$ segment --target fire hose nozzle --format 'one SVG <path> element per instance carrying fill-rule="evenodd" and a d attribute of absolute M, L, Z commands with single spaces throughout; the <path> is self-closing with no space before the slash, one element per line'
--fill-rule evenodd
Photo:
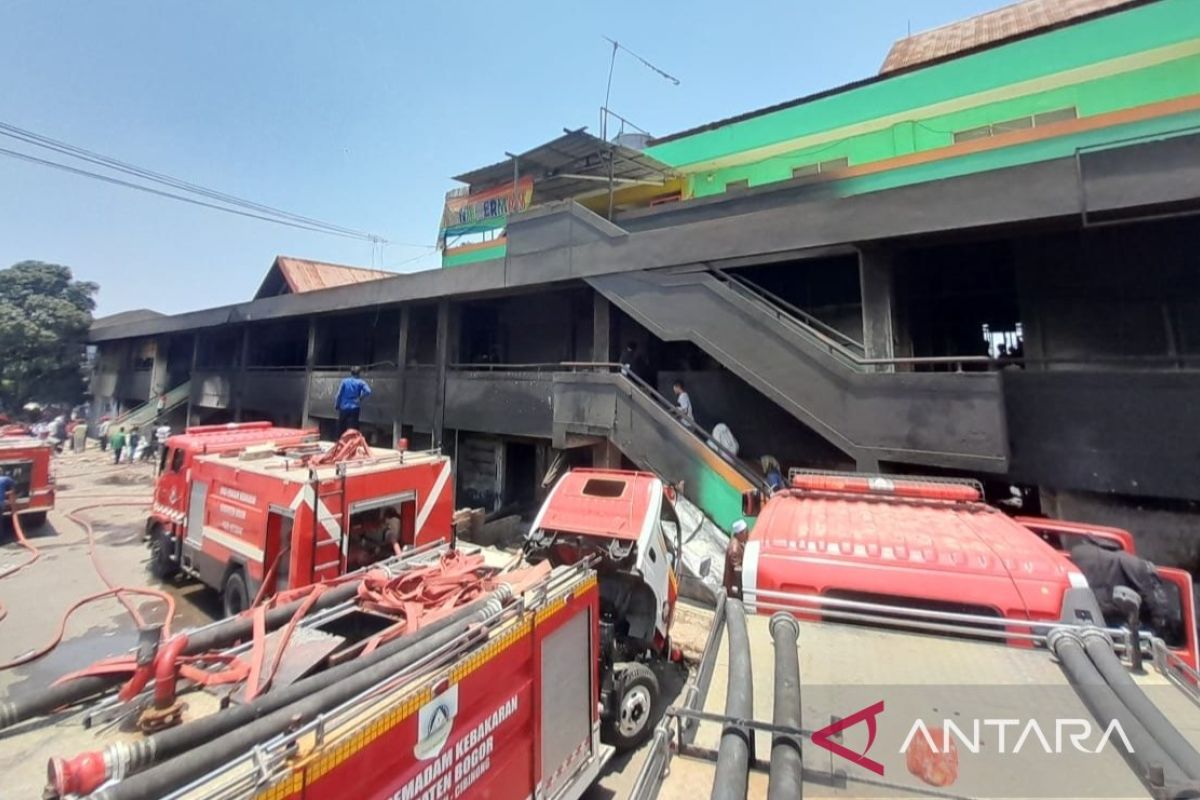
<path fill-rule="evenodd" d="M 102 751 L 92 751 L 67 759 L 56 757 L 50 759 L 47 770 L 48 774 L 49 788 L 53 789 L 55 797 L 63 797 L 71 795 L 87 795 L 100 786 L 107 778 L 108 767 Z"/>

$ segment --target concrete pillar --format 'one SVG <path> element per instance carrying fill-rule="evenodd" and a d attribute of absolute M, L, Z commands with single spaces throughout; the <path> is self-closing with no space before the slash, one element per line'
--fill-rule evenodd
<path fill-rule="evenodd" d="M 452 324 L 452 307 L 448 300 L 439 300 L 437 313 L 436 350 L 435 406 L 432 435 L 434 448 L 443 446 L 445 417 L 446 385 L 448 366 L 457 354 L 457 348 L 452 340 L 456 333 L 456 326 Z"/>
<path fill-rule="evenodd" d="M 406 373 L 408 342 L 411 316 L 410 305 L 401 306 L 396 363 L 396 380 L 397 392 L 395 401 L 396 405 L 392 412 L 393 418 L 393 433 L 392 437 L 393 445 L 403 436 L 403 413 L 406 382 L 405 377 Z"/>
<path fill-rule="evenodd" d="M 592 360 L 596 362 L 610 362 L 614 359 L 612 355 L 611 308 L 611 303 L 601 294 L 597 291 L 593 295 L 593 349 Z"/>
<path fill-rule="evenodd" d="M 242 340 L 239 354 L 235 384 L 233 388 L 233 417 L 236 422 L 242 422 L 244 392 L 245 388 L 247 367 L 251 338 L 250 325 L 245 325 L 242 330 Z"/>
<path fill-rule="evenodd" d="M 155 350 L 152 368 L 148 400 L 153 400 L 170 389 L 169 385 L 168 364 L 169 341 L 167 337 L 158 337 L 155 342 Z"/>
<path fill-rule="evenodd" d="M 592 446 L 592 451 L 593 467 L 599 469 L 620 469 L 622 465 L 622 455 L 619 449 L 610 441 L 607 439 L 597 444 Z"/>
<path fill-rule="evenodd" d="M 316 334 L 317 323 L 315 318 L 310 318 L 308 322 L 305 370 L 304 393 L 302 404 L 301 427 L 306 429 L 313 424 L 310 416 L 310 401 L 312 376 L 315 362 Z"/>
<path fill-rule="evenodd" d="M 887 359 L 908 357 L 912 356 L 912 345 L 905 321 L 904 310 L 897 301 L 895 253 L 887 250 L 872 248 L 860 249 L 860 284 L 862 303 L 864 356 L 869 359 Z M 878 365 L 876 371 L 895 372 L 897 367 L 890 365 Z"/>
<path fill-rule="evenodd" d="M 195 332 L 192 337 L 192 352 L 191 356 L 188 381 L 194 380 L 196 374 L 198 359 L 200 332 Z M 189 396 L 186 405 L 186 416 L 185 427 L 191 427 L 193 420 L 193 405 L 192 398 L 197 387 L 193 385 L 189 392 Z"/>

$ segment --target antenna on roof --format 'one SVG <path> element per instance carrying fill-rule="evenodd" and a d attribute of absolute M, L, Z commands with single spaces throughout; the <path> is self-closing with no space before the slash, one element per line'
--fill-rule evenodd
<path fill-rule="evenodd" d="M 610 60 L 610 67 L 606 87 L 606 95 L 602 111 L 601 128 L 601 138 L 607 141 L 607 120 L 609 113 L 609 102 L 611 94 L 611 89 L 616 57 L 618 50 L 623 50 L 648 68 L 675 85 L 680 85 L 681 81 L 655 65 L 643 57 L 635 53 L 612 38 L 602 35 L 602 37 L 612 45 Z"/>

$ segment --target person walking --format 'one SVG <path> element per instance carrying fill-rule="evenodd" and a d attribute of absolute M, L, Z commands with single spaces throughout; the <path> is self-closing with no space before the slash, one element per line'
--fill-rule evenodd
<path fill-rule="evenodd" d="M 116 431 L 112 433 L 109 442 L 112 448 L 114 455 L 114 464 L 119 464 L 121 460 L 122 451 L 125 447 L 126 443 L 126 437 L 124 427 L 120 427 Z"/>
<path fill-rule="evenodd" d="M 709 443 L 711 448 L 714 442 L 718 447 L 713 448 L 719 452 L 724 451 L 724 453 L 735 458 L 738 456 L 740 447 L 739 443 L 729 427 L 723 422 L 718 424 L 713 428 L 712 436 Z"/>
<path fill-rule="evenodd" d="M 691 400 L 689 395 L 682 380 L 675 380 L 672 386 L 676 399 L 676 407 L 673 412 L 678 416 L 690 422 L 694 422 L 695 419 Z"/>
<path fill-rule="evenodd" d="M 154 458 L 156 463 L 161 463 L 162 457 L 162 452 L 165 448 L 167 439 L 171 436 L 171 430 L 170 426 L 164 423 L 159 425 L 155 430 L 155 436 L 156 444 Z"/>
<path fill-rule="evenodd" d="M 6 521 L 6 516 L 8 511 L 16 512 L 15 506 L 16 496 L 16 483 L 14 479 L 7 475 L 0 473 L 0 534 L 4 533 L 8 524 Z"/>
<path fill-rule="evenodd" d="M 111 422 L 109 417 L 105 416 L 101 420 L 98 427 L 98 435 L 100 446 L 100 450 L 103 452 L 107 450 L 109 442 Z"/>
<path fill-rule="evenodd" d="M 128 463 L 134 463 L 140 438 L 140 432 L 135 426 L 129 433 L 127 443 L 127 459 Z"/>
<path fill-rule="evenodd" d="M 85 420 L 80 420 L 75 423 L 75 427 L 72 432 L 73 442 L 73 448 L 75 452 L 82 453 L 86 450 L 87 432 L 87 424 Z"/>
<path fill-rule="evenodd" d="M 764 455 L 760 457 L 760 465 L 765 479 L 771 490 L 776 492 L 787 487 L 783 477 L 782 469 L 777 459 L 771 455 Z"/>
<path fill-rule="evenodd" d="M 338 435 L 340 436 L 348 430 L 358 430 L 360 423 L 361 401 L 371 396 L 370 386 L 360 377 L 362 368 L 355 366 L 350 369 L 350 376 L 344 378 L 340 384 L 335 404 L 338 415 Z"/>

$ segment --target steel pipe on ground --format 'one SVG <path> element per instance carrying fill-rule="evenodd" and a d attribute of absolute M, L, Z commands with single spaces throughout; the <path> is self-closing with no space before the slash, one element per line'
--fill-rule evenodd
<path fill-rule="evenodd" d="M 738 600 L 729 599 L 726 606 L 729 651 L 728 658 L 729 662 L 725 716 L 732 719 L 747 720 L 753 716 L 753 698 L 751 658 L 744 605 Z M 753 732 L 727 722 L 721 736 L 711 797 L 715 800 L 746 800 L 748 785 L 749 767 L 752 754 Z"/>

